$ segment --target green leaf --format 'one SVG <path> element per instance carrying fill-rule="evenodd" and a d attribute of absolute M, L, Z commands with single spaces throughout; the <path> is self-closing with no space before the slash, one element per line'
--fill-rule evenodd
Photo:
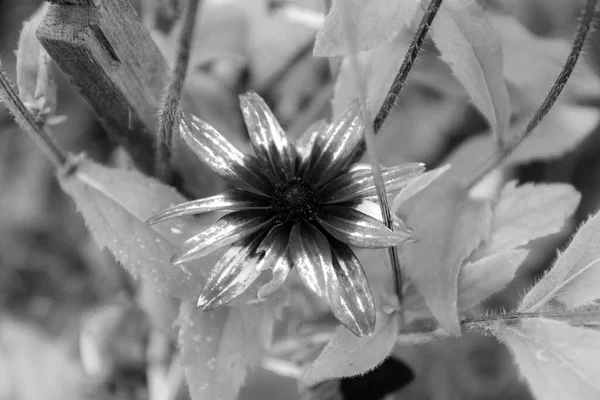
<path fill-rule="evenodd" d="M 449 164 L 444 166 L 428 171 L 420 175 L 409 182 L 394 199 L 392 210 L 394 212 L 405 202 L 426 188 L 439 177 L 444 173 L 449 170 L 450 166 Z"/>
<path fill-rule="evenodd" d="M 597 213 L 586 222 L 576 233 L 571 243 L 563 253 L 559 255 L 554 265 L 544 276 L 524 297 L 518 309 L 521 312 L 533 312 L 545 306 L 551 301 L 557 301 L 569 309 L 575 308 L 589 304 L 600 297 L 600 252 L 600 213 Z"/>
<path fill-rule="evenodd" d="M 467 264 L 462 269 L 459 280 L 458 305 L 459 310 L 466 310 L 479 304 L 495 293 L 503 289 L 514 277 L 517 270 L 528 254 L 529 250 L 513 250 L 488 256 Z"/>
<path fill-rule="evenodd" d="M 516 324 L 499 323 L 495 326 L 494 334 L 509 347 L 522 374 L 526 379 L 536 400 L 562 400 L 567 399 L 592 400 L 600 398 L 600 332 L 590 329 L 573 327 L 564 322 L 538 318 L 523 320 Z"/>
<path fill-rule="evenodd" d="M 344 12 L 341 8 L 342 3 L 348 8 L 349 22 L 356 31 L 358 42 L 358 48 L 351 51 L 361 51 L 371 49 L 379 45 L 390 42 L 397 37 L 403 27 L 410 26 L 416 10 L 420 2 L 416 0 L 333 0 L 331 8 L 322 27 L 317 34 L 314 51 L 314 56 L 332 56 L 347 55 L 350 51 L 346 42 L 344 31 L 345 23 Z"/>
<path fill-rule="evenodd" d="M 182 356 L 182 360 L 192 400 L 232 400 L 236 398 L 240 388 L 244 381 L 249 367 L 254 366 L 262 356 L 266 348 L 270 345 L 275 317 L 281 303 L 277 298 L 266 303 L 255 305 L 241 304 L 228 307 L 222 307 L 212 311 L 204 312 L 196 309 L 194 300 L 182 302 L 178 323 L 180 327 L 179 334 L 179 344 Z"/>
<path fill-rule="evenodd" d="M 438 180 L 409 201 L 401 205 L 396 212 L 401 216 L 406 215 L 407 224 L 414 229 L 413 235 L 418 238 L 419 242 L 402 247 L 400 257 L 402 264 L 424 298 L 433 315 L 439 322 L 441 328 L 454 335 L 460 335 L 457 304 L 458 294 L 457 286 L 461 267 L 465 261 L 489 235 L 492 215 L 490 207 L 487 203 L 470 199 L 464 188 L 442 180 Z"/>
<path fill-rule="evenodd" d="M 338 378 L 349 377 L 363 374 L 373 369 L 383 362 L 393 349 L 398 333 L 398 320 L 396 314 L 391 315 L 378 313 L 375 332 L 371 336 L 357 337 L 344 327 L 339 327 L 335 334 L 322 352 L 303 377 L 303 382 L 308 385 L 314 385 L 325 380 Z"/>
<path fill-rule="evenodd" d="M 535 239 L 559 232 L 568 217 L 572 215 L 578 206 L 581 196 L 570 184 L 527 184 L 517 187 L 517 182 L 513 181 L 506 184 L 494 209 L 491 235 L 483 250 L 483 254 L 488 255 L 505 252 L 524 245 Z"/>
<path fill-rule="evenodd" d="M 119 262 L 134 276 L 153 281 L 159 290 L 182 299 L 191 299 L 197 296 L 208 273 L 216 261 L 217 256 L 207 257 L 198 262 L 188 263 L 182 267 L 170 265 L 170 259 L 180 243 L 213 221 L 213 217 L 209 216 L 196 219 L 182 219 L 170 221 L 150 227 L 145 224 L 145 220 L 172 205 L 187 201 L 172 188 L 133 170 L 128 171 L 103 167 L 85 159 L 76 160 L 76 171 L 72 174 L 58 177 L 64 191 L 71 196 L 98 244 L 103 247 L 107 247 Z"/>
<path fill-rule="evenodd" d="M 475 106 L 487 119 L 496 138 L 503 139 L 508 126 L 511 113 L 511 104 L 504 79 L 502 42 L 483 10 L 474 1 L 454 0 L 444 1 L 432 26 L 432 37 L 441 54 L 442 59 L 448 63 L 456 76 L 468 92 Z"/>

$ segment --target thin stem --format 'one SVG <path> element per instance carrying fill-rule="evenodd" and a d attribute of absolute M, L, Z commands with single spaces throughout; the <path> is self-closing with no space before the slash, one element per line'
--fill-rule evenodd
<path fill-rule="evenodd" d="M 187 73 L 190 55 L 191 46 L 194 30 L 197 12 L 200 0 L 188 0 L 186 9 L 183 15 L 183 25 L 180 34 L 174 69 L 171 79 L 167 88 L 165 100 L 159 115 L 159 127 L 157 139 L 156 156 L 156 176 L 167 182 L 171 180 L 172 173 L 170 164 L 172 136 L 173 128 L 176 119 L 184 83 Z"/>
<path fill-rule="evenodd" d="M 426 36 L 437 13 L 443 0 L 431 0 L 420 22 L 416 33 L 413 38 L 400 68 L 373 123 L 375 133 L 379 132 L 383 124 L 398 100 L 399 94 L 402 89 L 420 51 Z"/>
<path fill-rule="evenodd" d="M 572 312 L 570 311 L 564 312 L 534 312 L 514 313 L 490 315 L 466 319 L 461 321 L 461 325 L 470 325 L 488 322 L 503 321 L 514 321 L 533 318 L 543 318 L 559 320 L 576 321 L 575 325 L 581 325 L 592 322 L 593 320 L 598 321 L 600 317 L 600 310 L 593 310 L 589 311 Z"/>
<path fill-rule="evenodd" d="M 390 230 L 394 230 L 392 218 L 379 162 L 375 148 L 375 131 L 374 126 L 369 123 L 365 123 L 365 128 L 364 133 L 368 158 L 372 168 L 374 181 L 384 223 Z M 350 50 L 349 58 L 351 65 L 351 69 L 354 73 L 358 88 L 359 99 L 361 106 L 362 117 L 363 121 L 371 121 L 370 109 L 367 98 L 367 93 L 364 80 L 360 71 L 360 67 L 355 49 L 358 49 L 357 40 L 351 25 L 347 7 L 343 7 L 345 22 L 345 28 Z M 394 246 L 388 247 L 388 253 L 394 278 L 394 289 L 400 306 L 402 305 L 403 287 L 401 270 L 397 248 Z M 399 313 L 401 321 L 403 313 Z M 400 324 L 402 327 L 402 320 Z"/>
<path fill-rule="evenodd" d="M 593 26 L 594 11 L 596 6 L 597 0 L 586 0 L 572 49 L 562 69 L 543 102 L 526 126 L 523 134 L 516 138 L 512 143 L 508 143 L 504 148 L 499 151 L 478 170 L 479 171 L 475 177 L 469 181 L 467 187 L 471 188 L 477 184 L 480 180 L 497 167 L 531 134 L 550 110 L 560 95 L 571 75 L 576 65 L 584 47 L 589 34 Z"/>
<path fill-rule="evenodd" d="M 56 167 L 61 169 L 67 165 L 67 156 L 40 124 L 37 123 L 34 117 L 27 109 L 12 86 L 5 72 L 0 65 L 0 98 L 5 104 L 19 125 L 32 139 Z"/>

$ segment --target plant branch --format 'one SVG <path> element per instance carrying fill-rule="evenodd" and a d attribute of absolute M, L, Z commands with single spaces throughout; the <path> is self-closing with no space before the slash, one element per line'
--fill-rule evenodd
<path fill-rule="evenodd" d="M 384 223 L 390 230 L 394 230 L 392 218 L 380 165 L 375 148 L 375 131 L 374 126 L 369 123 L 365 123 L 364 134 L 367 154 L 372 168 L 373 177 Z M 363 121 L 371 121 L 370 107 L 368 103 L 365 82 L 361 73 L 356 50 L 358 48 L 357 39 L 350 23 L 347 5 L 343 9 L 345 24 L 345 29 L 350 50 L 349 59 L 358 87 L 357 86 Z M 398 252 L 395 246 L 388 247 L 388 253 L 394 278 L 394 288 L 400 307 L 402 304 L 402 292 L 403 284 Z M 402 327 L 402 312 L 400 312 L 400 324 Z"/>
<path fill-rule="evenodd" d="M 471 325 L 475 325 L 488 322 L 505 321 L 516 321 L 524 319 L 537 318 L 543 318 L 568 321 L 575 325 L 583 325 L 600 321 L 600 310 L 587 310 L 589 311 L 569 312 L 539 312 L 513 313 L 489 315 L 480 317 L 470 318 L 461 321 L 461 325 L 466 326 Z"/>
<path fill-rule="evenodd" d="M 5 104 L 19 125 L 32 139 L 37 145 L 57 168 L 62 168 L 67 165 L 67 157 L 49 134 L 43 129 L 42 125 L 36 123 L 36 119 L 27 109 L 12 86 L 5 72 L 0 65 L 0 98 Z"/>
<path fill-rule="evenodd" d="M 384 123 L 397 101 L 401 91 L 420 51 L 425 38 L 438 11 L 443 0 L 431 0 L 419 24 L 417 31 L 413 37 L 410 45 L 400 68 L 389 90 L 379 111 L 374 120 L 373 127 L 375 133 L 379 132 Z"/>
<path fill-rule="evenodd" d="M 166 182 L 171 181 L 172 173 L 170 163 L 172 136 L 173 128 L 177 115 L 184 83 L 187 73 L 196 18 L 200 0 L 188 0 L 186 9 L 183 15 L 183 25 L 180 34 L 174 69 L 172 76 L 168 85 L 164 102 L 159 115 L 159 125 L 157 139 L 155 169 L 156 167 L 156 176 Z"/>
<path fill-rule="evenodd" d="M 477 184 L 480 180 L 497 167 L 527 138 L 528 138 L 535 129 L 550 110 L 560 95 L 568 81 L 578 61 L 593 26 L 594 11 L 596 6 L 597 0 L 586 0 L 582 14 L 579 22 L 578 29 L 571 51 L 564 65 L 546 97 L 525 128 L 524 132 L 494 155 L 479 169 L 477 175 L 469 181 L 467 187 L 471 188 Z"/>

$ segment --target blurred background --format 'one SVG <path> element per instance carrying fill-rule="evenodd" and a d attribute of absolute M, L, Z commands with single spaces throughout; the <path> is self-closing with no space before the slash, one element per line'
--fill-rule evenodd
<path fill-rule="evenodd" d="M 156 298 L 154 291 L 133 281 L 106 251 L 98 249 L 71 201 L 63 194 L 56 181 L 52 166 L 16 125 L 6 110 L 0 106 L 0 400 L 117 398 L 130 399 L 159 398 L 150 378 L 159 359 L 174 358 L 174 337 L 169 334 L 177 306 Z M 218 128 L 242 150 L 250 145 L 238 110 L 237 95 L 251 88 L 265 97 L 290 135 L 297 136 L 315 120 L 331 116 L 331 100 L 341 79 L 338 61 L 312 57 L 312 43 L 326 6 L 319 0 L 276 1 L 258 0 L 229 1 L 204 0 L 198 20 L 186 86 L 187 107 Z M 546 268 L 575 227 L 600 205 L 600 166 L 599 101 L 600 35 L 595 35 L 587 48 L 581 78 L 565 96 L 564 111 L 555 115 L 554 126 L 502 172 L 501 180 L 518 179 L 522 182 L 570 182 L 584 195 L 578 211 L 560 234 L 534 242 L 534 251 L 508 288 L 488 301 L 485 307 L 494 308 L 513 305 L 524 288 Z M 433 168 L 450 159 L 460 172 L 468 175 L 479 163 L 479 139 L 487 130 L 486 122 L 470 103 L 466 93 L 438 57 L 435 47 L 429 43 L 394 111 L 378 138 L 378 154 L 384 165 L 418 160 Z M 391 365 L 391 378 L 401 390 L 387 398 L 410 399 L 530 399 L 527 388 L 521 383 L 507 351 L 492 339 L 473 335 L 457 340 L 444 340 L 433 344 L 399 349 L 393 355 L 411 368 L 415 378 L 401 365 Z M 84 152 L 101 163 L 127 167 L 132 161 L 105 133 L 92 112 L 55 66 L 50 73 L 57 83 L 57 115 L 66 117 L 50 127 L 57 141 L 72 153 Z M 569 43 L 583 1 L 565 0 L 491 0 L 482 3 L 492 12 L 512 15 L 563 61 L 569 48 L 551 43 Z M 178 0 L 131 0 L 167 60 L 172 61 L 178 29 Z M 0 58 L 4 69 L 16 80 L 15 52 L 23 24 L 43 3 L 38 0 L 0 0 Z M 260 368 L 253 372 L 242 390 L 241 399 L 299 399 L 297 381 Z M 182 189 L 195 196 L 211 195 L 221 190 L 225 184 L 212 175 L 198 173 L 188 155 L 181 153 L 176 158 L 183 166 Z M 518 84 L 510 89 L 518 113 L 528 114 L 542 98 L 526 98 Z M 519 51 L 528 51 L 514 46 L 504 50 L 519 75 Z M 555 144 L 558 149 L 534 156 L 535 150 Z M 305 398 L 320 398 L 314 390 L 301 388 Z M 188 398 L 183 384 L 175 398 Z M 361 383 L 347 381 L 345 387 L 360 387 Z M 163 336 L 151 333 L 162 326 Z"/>

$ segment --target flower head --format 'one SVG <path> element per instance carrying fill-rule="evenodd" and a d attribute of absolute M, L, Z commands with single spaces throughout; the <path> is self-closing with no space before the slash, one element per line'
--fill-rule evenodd
<path fill-rule="evenodd" d="M 213 269 L 196 305 L 208 311 L 238 298 L 265 270 L 272 270 L 272 279 L 258 290 L 258 297 L 263 298 L 270 295 L 282 285 L 291 269 L 295 267 L 302 282 L 324 302 L 343 325 L 359 336 L 371 333 L 375 325 L 375 306 L 368 282 L 360 262 L 350 247 L 381 248 L 398 245 L 411 239 L 409 229 L 400 222 L 394 232 L 379 220 L 363 211 L 374 203 L 369 199 L 377 195 L 371 169 L 368 165 L 356 163 L 355 159 L 363 140 L 363 126 L 357 101 L 353 103 L 341 116 L 330 124 L 318 123 L 309 128 L 294 144 L 290 141 L 263 100 L 255 92 L 241 96 L 241 106 L 255 155 L 244 155 L 211 126 L 190 114 L 182 113 L 179 122 L 181 135 L 186 143 L 204 163 L 231 184 L 233 188 L 217 195 L 173 206 L 147 221 L 154 223 L 177 217 L 213 211 L 230 211 L 210 227 L 187 240 L 171 261 L 176 264 L 197 259 L 225 246 L 230 246 Z M 424 171 L 423 164 L 408 164 L 382 169 L 387 192 L 398 192 L 410 180 Z"/>

